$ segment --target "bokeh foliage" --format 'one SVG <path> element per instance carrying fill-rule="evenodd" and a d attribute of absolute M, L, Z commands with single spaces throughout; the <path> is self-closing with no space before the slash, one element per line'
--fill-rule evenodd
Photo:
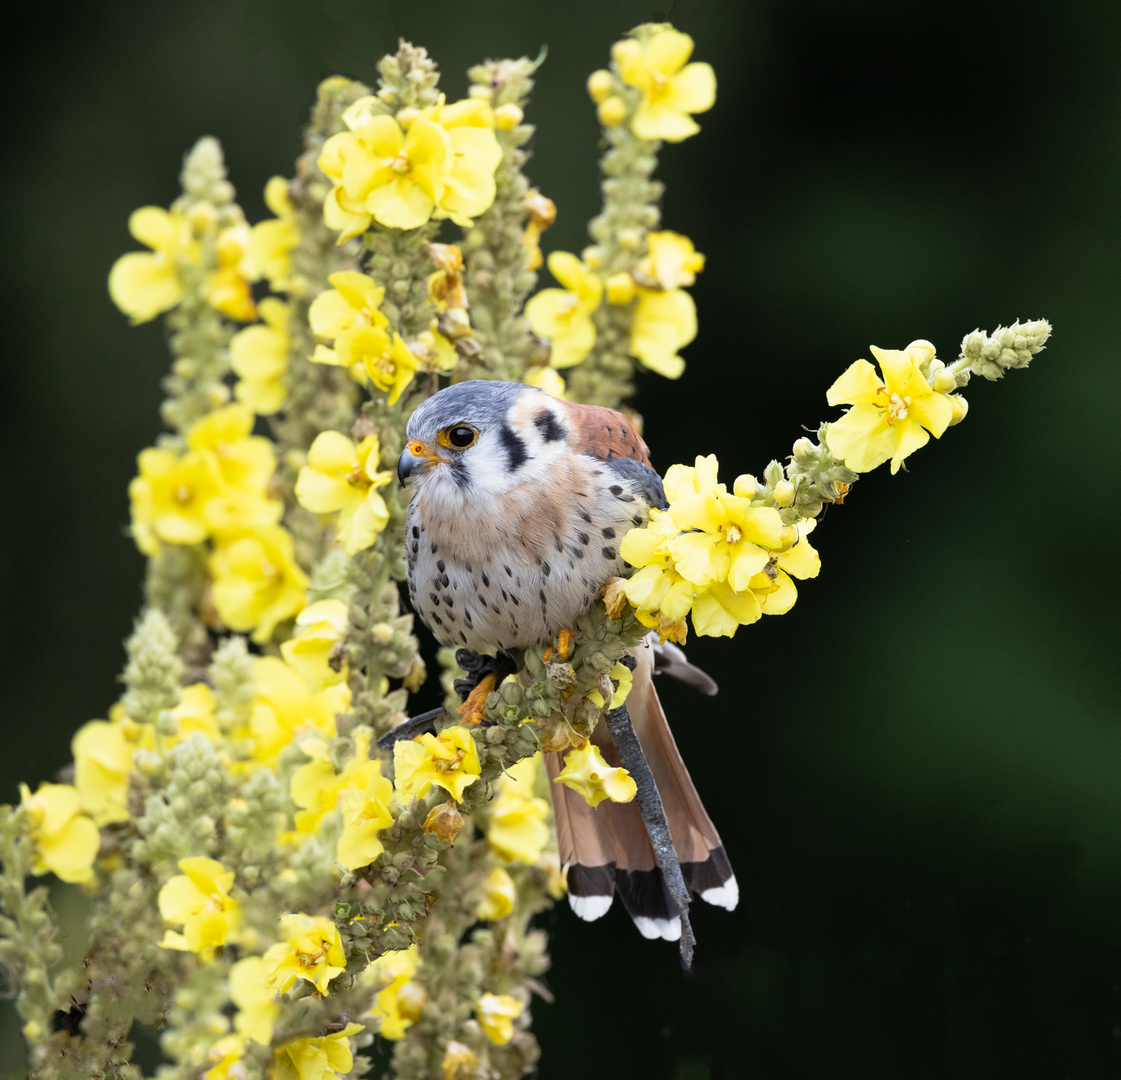
<path fill-rule="evenodd" d="M 693 292 L 702 322 L 683 383 L 643 379 L 639 399 L 658 466 L 712 449 L 730 471 L 755 471 L 825 413 L 822 389 L 871 343 L 893 348 L 925 336 L 951 356 L 963 331 L 1045 313 L 1056 335 L 1029 375 L 970 392 L 971 417 L 894 479 L 880 469 L 830 512 L 815 540 L 827 567 L 789 615 L 690 650 L 724 685 L 715 703 L 666 686 L 666 709 L 746 891 L 737 913 L 697 911 L 700 975 L 679 975 L 672 950 L 639 940 L 620 911 L 589 927 L 559 908 L 550 915 L 558 1006 L 536 1010 L 544 1075 L 804 1077 L 826 1069 L 868 1076 L 1114 1076 L 1121 1059 L 1117 899 L 1121 891 L 1121 741 L 1115 668 L 1117 376 L 1115 313 L 1121 293 L 1121 85 L 1116 70 L 1121 14 L 1095 3 L 716 2 L 547 4 L 541 0 L 244 2 L 184 5 L 91 4 L 61 20 L 53 9 L 26 12 L 32 30 L 9 46 L 10 118 L 0 182 L 5 214 L 0 296 L 7 354 L 0 369 L 0 615 L 5 735 L 1 799 L 13 801 L 17 779 L 46 779 L 69 758 L 69 734 L 116 698 L 121 645 L 140 600 L 141 560 L 123 532 L 136 451 L 153 440 L 166 353 L 157 324 L 130 331 L 103 286 L 134 206 L 170 203 L 181 154 L 204 132 L 220 137 L 249 219 L 264 217 L 263 180 L 289 170 L 316 81 L 335 70 L 364 79 L 400 34 L 428 46 L 458 95 L 465 67 L 485 56 L 533 54 L 548 43 L 530 119 L 540 125 L 530 169 L 560 210 L 545 247 L 578 251 L 595 204 L 596 119 L 581 86 L 623 29 L 663 14 L 691 36 L 719 76 L 719 97 L 699 136 L 664 158 L 668 217 L 709 259 Z M 575 1004 L 611 977 L 614 1021 L 593 1028 Z M 21 1063 L 12 1020 L 0 1035 L 0 1072 Z"/>

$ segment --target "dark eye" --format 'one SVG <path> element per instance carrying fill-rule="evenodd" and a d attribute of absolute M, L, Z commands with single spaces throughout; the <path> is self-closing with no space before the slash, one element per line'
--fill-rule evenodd
<path fill-rule="evenodd" d="M 471 446 L 477 440 L 477 432 L 472 428 L 465 425 L 457 425 L 446 430 L 443 435 L 447 445 L 454 448 L 463 449 Z"/>

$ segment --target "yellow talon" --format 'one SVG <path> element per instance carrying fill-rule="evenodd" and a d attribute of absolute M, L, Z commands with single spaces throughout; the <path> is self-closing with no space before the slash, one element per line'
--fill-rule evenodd
<path fill-rule="evenodd" d="M 574 640 L 574 632 L 567 629 L 562 628 L 559 633 L 557 652 L 559 653 L 562 659 L 567 660 L 570 654 L 572 644 Z"/>
<path fill-rule="evenodd" d="M 542 655 L 542 660 L 547 663 L 555 656 L 559 656 L 563 660 L 567 660 L 570 654 L 572 644 L 575 636 L 574 632 L 563 628 L 559 632 L 557 647 L 549 646 Z"/>
<path fill-rule="evenodd" d="M 487 696 L 495 689 L 496 677 L 493 672 L 488 672 L 472 690 L 459 709 L 460 718 L 463 723 L 477 725 L 487 718 Z"/>

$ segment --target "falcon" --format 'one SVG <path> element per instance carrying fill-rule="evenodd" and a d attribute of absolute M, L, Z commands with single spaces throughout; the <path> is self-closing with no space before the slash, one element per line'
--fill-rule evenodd
<path fill-rule="evenodd" d="M 642 439 L 622 413 L 602 407 L 564 402 L 530 386 L 489 381 L 466 381 L 443 389 L 420 405 L 409 420 L 397 474 L 412 490 L 405 528 L 409 594 L 414 609 L 442 645 L 466 649 L 477 655 L 517 654 L 526 648 L 565 639 L 609 579 L 633 572 L 619 556 L 619 543 L 628 530 L 646 524 L 650 507 L 666 508 L 664 490 Z M 603 916 L 617 893 L 643 936 L 677 940 L 681 924 L 657 865 L 637 804 L 604 802 L 594 809 L 565 785 L 551 784 L 559 852 L 573 912 L 587 921 Z M 661 795 L 686 884 L 700 899 L 732 910 L 738 901 L 738 888 L 722 844 L 681 759 L 653 684 L 654 669 L 664 669 L 713 694 L 716 686 L 672 645 L 659 645 L 654 634 L 635 650 L 636 669 L 627 707 Z M 612 767 L 620 762 L 603 721 L 591 737 Z M 545 755 L 550 779 L 562 769 L 558 753 Z"/>

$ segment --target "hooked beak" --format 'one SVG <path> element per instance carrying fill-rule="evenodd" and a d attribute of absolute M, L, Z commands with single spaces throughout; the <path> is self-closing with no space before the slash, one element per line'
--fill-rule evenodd
<path fill-rule="evenodd" d="M 404 484 L 407 478 L 416 474 L 423 473 L 430 465 L 443 460 L 418 440 L 410 440 L 399 457 L 397 472 L 399 482 Z"/>

